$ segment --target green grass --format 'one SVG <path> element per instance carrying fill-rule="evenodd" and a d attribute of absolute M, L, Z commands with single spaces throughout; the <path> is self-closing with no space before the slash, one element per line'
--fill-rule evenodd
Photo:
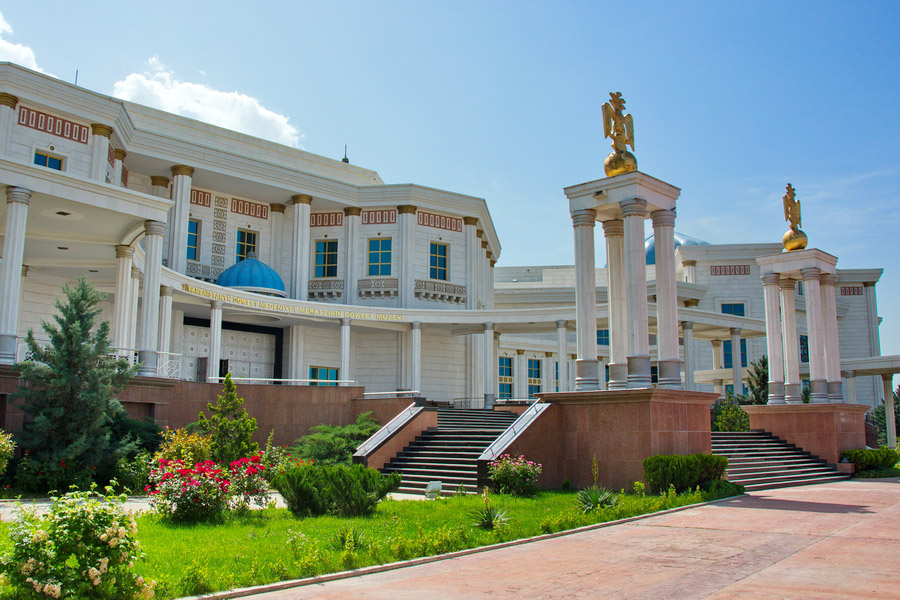
<path fill-rule="evenodd" d="M 640 497 L 635 495 L 624 495 L 616 506 L 585 514 L 576 508 L 576 492 L 543 491 L 531 498 L 491 495 L 492 505 L 507 511 L 510 522 L 498 530 L 488 531 L 474 527 L 470 512 L 484 506 L 481 496 L 453 497 L 428 502 L 387 500 L 379 504 L 374 515 L 360 518 L 323 517 L 296 519 L 287 510 L 271 508 L 244 516 L 235 516 L 218 525 L 175 526 L 161 521 L 155 514 L 145 514 L 138 517 L 139 539 L 148 557 L 134 568 L 146 578 L 158 580 L 157 598 L 165 599 L 249 586 L 438 554 L 583 526 L 695 503 L 714 498 L 705 493 Z M 9 545 L 4 524 L 0 524 L 0 551 L 5 552 Z M 16 597 L 6 588 L 0 595 L 5 600 Z"/>

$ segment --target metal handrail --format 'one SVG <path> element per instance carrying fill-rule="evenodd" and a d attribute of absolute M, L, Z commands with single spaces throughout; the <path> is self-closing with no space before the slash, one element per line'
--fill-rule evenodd
<path fill-rule="evenodd" d="M 407 390 L 402 391 L 386 392 L 367 392 L 363 394 L 363 397 L 378 396 L 386 396 L 391 397 L 411 395 L 419 395 L 421 391 L 415 390 L 416 391 Z"/>
<path fill-rule="evenodd" d="M 274 378 L 261 378 L 239 377 L 231 377 L 232 381 L 244 381 L 248 382 L 259 381 L 264 381 L 288 383 L 314 383 L 337 384 L 357 384 L 356 380 L 333 380 L 311 379 L 296 379 Z M 213 382 L 221 382 L 226 379 L 223 377 L 207 377 L 208 381 Z"/>
<path fill-rule="evenodd" d="M 529 407 L 502 433 L 489 445 L 479 457 L 478 460 L 493 460 L 497 455 L 500 450 L 495 450 L 495 446 L 501 448 L 505 448 L 545 410 L 551 405 L 540 402 L 540 399 L 535 399 Z"/>
<path fill-rule="evenodd" d="M 425 407 L 416 405 L 414 402 L 398 414 L 368 439 L 363 442 L 355 451 L 354 456 L 364 456 L 373 449 L 379 445 L 393 433 L 401 428 L 414 417 L 420 413 Z"/>

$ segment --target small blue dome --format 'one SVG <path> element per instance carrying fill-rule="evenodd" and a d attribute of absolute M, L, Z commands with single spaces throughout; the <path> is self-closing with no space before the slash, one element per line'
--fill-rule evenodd
<path fill-rule="evenodd" d="M 708 242 L 682 234 L 678 232 L 674 232 L 674 239 L 675 242 L 673 250 L 679 246 L 702 245 L 710 245 Z M 646 264 L 651 265 L 655 265 L 655 239 L 653 233 L 645 239 L 645 248 Z"/>
<path fill-rule="evenodd" d="M 224 271 L 217 279 L 216 284 L 221 286 L 234 288 L 247 291 L 284 297 L 286 293 L 283 281 L 279 275 L 271 268 L 251 255 L 247 258 L 238 262 Z"/>

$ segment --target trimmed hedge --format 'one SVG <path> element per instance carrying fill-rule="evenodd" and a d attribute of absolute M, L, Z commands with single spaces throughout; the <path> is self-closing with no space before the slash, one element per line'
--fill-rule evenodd
<path fill-rule="evenodd" d="M 399 486 L 402 477 L 398 473 L 383 475 L 376 470 L 357 465 L 349 466 L 342 465 L 322 466 L 304 464 L 295 467 L 277 476 L 272 483 L 282 496 L 293 515 L 297 517 L 315 516 L 329 514 L 344 516 L 359 516 L 371 514 L 380 500 Z"/>
<path fill-rule="evenodd" d="M 857 471 L 864 471 L 874 469 L 881 469 L 893 467 L 900 461 L 900 452 L 892 448 L 885 447 L 878 449 L 860 449 L 843 451 L 841 459 L 845 458 L 851 462 L 856 466 Z"/>
<path fill-rule="evenodd" d="M 645 480 L 651 493 L 658 493 L 665 492 L 670 485 L 674 486 L 677 492 L 692 490 L 698 486 L 708 486 L 712 481 L 721 479 L 725 472 L 728 462 L 726 457 L 716 455 L 698 454 L 689 455 L 656 455 L 646 458 L 643 462 Z"/>

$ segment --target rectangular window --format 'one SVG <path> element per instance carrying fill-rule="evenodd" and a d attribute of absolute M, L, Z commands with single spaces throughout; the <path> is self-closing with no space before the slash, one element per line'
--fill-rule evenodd
<path fill-rule="evenodd" d="M 337 277 L 338 250 L 338 244 L 337 240 L 323 240 L 316 241 L 315 252 L 315 277 Z"/>
<path fill-rule="evenodd" d="M 250 253 L 257 254 L 257 232 L 240 229 L 237 231 L 236 254 L 236 262 L 239 262 L 249 257 Z"/>
<path fill-rule="evenodd" d="M 556 392 L 560 391 L 559 388 L 559 373 L 560 365 L 558 361 L 554 362 L 555 368 L 555 390 Z"/>
<path fill-rule="evenodd" d="M 448 248 L 447 244 L 432 242 L 430 244 L 430 265 L 429 278 L 439 280 L 448 280 L 447 269 Z"/>
<path fill-rule="evenodd" d="M 498 364 L 499 398 L 506 399 L 512 399 L 513 374 L 513 362 L 512 357 L 506 357 L 502 356 L 498 358 Z"/>
<path fill-rule="evenodd" d="M 608 329 L 597 329 L 597 344 L 603 346 L 610 346 L 610 333 Z"/>
<path fill-rule="evenodd" d="M 61 171 L 63 162 L 62 159 L 44 152 L 36 151 L 34 155 L 34 165 L 42 166 Z"/>
<path fill-rule="evenodd" d="M 391 273 L 391 238 L 376 238 L 369 239 L 368 258 L 368 276 L 389 276 Z"/>
<path fill-rule="evenodd" d="M 529 398 L 534 398 L 536 394 L 541 391 L 542 376 L 541 369 L 541 359 L 528 358 L 527 369 L 528 379 L 527 386 Z"/>
<path fill-rule="evenodd" d="M 732 369 L 733 361 L 733 357 L 732 344 L 730 340 L 727 340 L 722 342 L 724 368 Z M 740 339 L 741 365 L 744 367 L 748 366 L 747 353 L 746 339 Z"/>
<path fill-rule="evenodd" d="M 187 260 L 199 260 L 199 235 L 200 221 L 195 219 L 189 219 L 188 233 L 187 238 Z"/>
<path fill-rule="evenodd" d="M 651 384 L 658 384 L 658 365 L 651 365 Z"/>
<path fill-rule="evenodd" d="M 799 335 L 799 352 L 800 356 L 799 358 L 800 362 L 807 363 L 809 362 L 809 349 L 808 336 L 804 335 Z"/>
<path fill-rule="evenodd" d="M 314 366 L 310 366 L 309 371 L 309 380 L 319 380 L 310 382 L 310 386 L 335 386 L 338 384 L 334 383 L 338 380 L 338 369 L 336 368 Z"/>
<path fill-rule="evenodd" d="M 745 305 L 742 303 L 722 303 L 721 306 L 721 314 L 728 314 L 738 316 L 745 316 Z"/>

